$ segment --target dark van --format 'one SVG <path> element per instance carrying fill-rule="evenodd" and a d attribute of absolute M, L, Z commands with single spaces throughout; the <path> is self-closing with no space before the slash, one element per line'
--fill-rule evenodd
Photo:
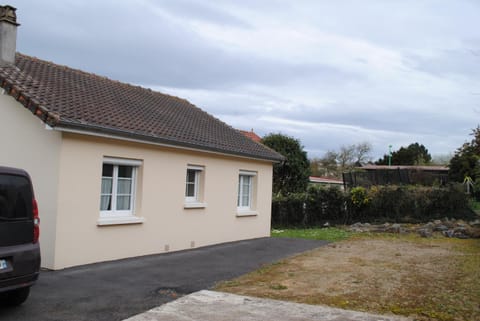
<path fill-rule="evenodd" d="M 40 267 L 39 228 L 39 218 L 37 204 L 34 195 L 31 179 L 27 172 L 23 170 L 0 166 L 0 306 L 14 306 L 23 303 L 27 298 L 31 287 L 38 278 Z"/>

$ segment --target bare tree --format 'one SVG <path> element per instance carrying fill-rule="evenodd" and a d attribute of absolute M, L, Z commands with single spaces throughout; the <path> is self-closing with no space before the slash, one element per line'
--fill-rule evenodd
<path fill-rule="evenodd" d="M 355 145 L 351 145 L 347 146 L 344 145 L 340 147 L 340 151 L 337 155 L 337 159 L 339 170 L 342 172 L 351 167 L 354 162 L 355 156 L 355 151 L 356 147 Z"/>
<path fill-rule="evenodd" d="M 354 149 L 355 157 L 355 165 L 358 166 L 362 164 L 366 163 L 372 160 L 371 153 L 372 149 L 372 145 L 368 142 L 363 142 L 355 145 L 355 151 Z"/>
<path fill-rule="evenodd" d="M 317 176 L 338 177 L 337 168 L 337 153 L 333 151 L 327 151 L 323 157 L 319 158 L 315 158 L 310 161 L 311 167 L 312 175 Z"/>
<path fill-rule="evenodd" d="M 312 174 L 316 176 L 327 176 L 341 178 L 342 172 L 350 170 L 354 167 L 367 162 L 371 160 L 372 145 L 366 141 L 361 143 L 341 146 L 339 151 L 327 151 L 322 158 L 315 158 L 311 160 L 311 166 Z"/>

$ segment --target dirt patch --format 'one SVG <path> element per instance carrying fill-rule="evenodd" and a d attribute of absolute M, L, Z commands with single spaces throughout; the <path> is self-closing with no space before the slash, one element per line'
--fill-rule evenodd
<path fill-rule="evenodd" d="M 478 268 L 480 251 L 479 240 L 452 240 L 426 239 L 398 236 L 400 237 L 361 237 L 332 244 L 261 269 L 253 273 L 219 285 L 218 290 L 241 294 L 272 298 L 312 304 L 323 304 L 350 309 L 380 313 L 392 313 L 413 316 L 418 320 L 480 320 L 480 273 Z"/>

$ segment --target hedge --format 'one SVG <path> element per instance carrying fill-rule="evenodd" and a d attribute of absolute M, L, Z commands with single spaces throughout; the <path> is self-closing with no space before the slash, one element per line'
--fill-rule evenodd
<path fill-rule="evenodd" d="M 321 188 L 313 185 L 304 193 L 298 193 L 285 196 L 274 196 L 272 202 L 272 227 L 279 227 L 296 226 L 300 227 L 320 226 L 326 223 L 333 224 L 351 224 L 357 222 L 363 222 L 378 223 L 382 222 L 413 223 L 425 222 L 436 219 L 441 219 L 445 217 L 459 219 L 475 219 L 475 213 L 469 208 L 468 195 L 465 194 L 460 185 L 449 185 L 445 187 L 401 186 L 374 186 L 370 188 L 356 187 L 344 192 L 337 188 Z"/>

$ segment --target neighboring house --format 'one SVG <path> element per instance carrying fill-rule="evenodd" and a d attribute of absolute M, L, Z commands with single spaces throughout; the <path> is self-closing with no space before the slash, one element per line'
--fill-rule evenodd
<path fill-rule="evenodd" d="M 249 139 L 236 130 L 182 99 L 55 64 L 15 52 L 16 24 L 15 9 L 8 6 L 0 7 L 0 88 L 0 165 L 25 168 L 32 176 L 41 217 L 41 234 L 42 266 L 55 269 L 83 264 L 192 248 L 225 242 L 269 236 L 270 232 L 272 176 L 272 163 L 283 160 L 281 155 Z"/>
<path fill-rule="evenodd" d="M 369 164 L 356 168 L 358 169 L 367 171 L 371 171 L 394 170 L 406 170 L 426 172 L 436 174 L 448 174 L 449 169 L 447 166 L 425 165 L 390 165 L 392 166 L 384 165 L 375 165 Z"/>
<path fill-rule="evenodd" d="M 308 181 L 312 184 L 317 185 L 328 187 L 337 187 L 343 190 L 344 188 L 344 184 L 343 180 L 327 177 L 310 176 Z"/>
<path fill-rule="evenodd" d="M 242 134 L 256 142 L 260 143 L 261 141 L 261 137 L 256 134 L 252 129 L 251 131 L 247 131 L 241 130 L 240 131 Z"/>
<path fill-rule="evenodd" d="M 448 167 L 444 166 L 426 166 L 390 165 L 373 165 L 369 164 L 360 167 L 356 167 L 355 171 L 343 173 L 343 178 L 346 187 L 381 185 L 396 184 L 417 185 L 424 185 L 445 184 L 448 180 Z"/>

